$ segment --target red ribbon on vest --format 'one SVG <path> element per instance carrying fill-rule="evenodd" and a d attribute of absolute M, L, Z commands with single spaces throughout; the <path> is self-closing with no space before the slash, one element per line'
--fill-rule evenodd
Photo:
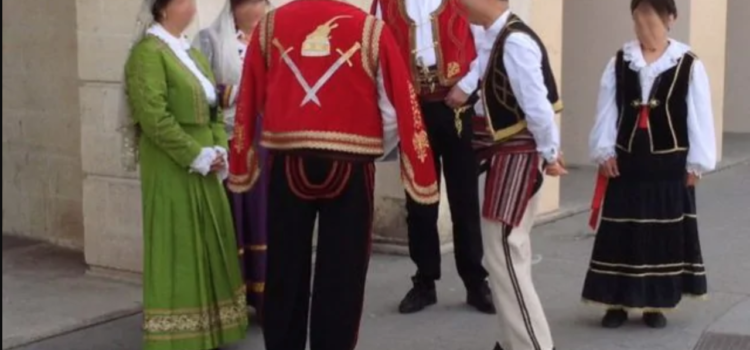
<path fill-rule="evenodd" d="M 648 105 L 642 105 L 640 111 L 640 113 L 638 123 L 638 128 L 643 129 L 648 129 L 649 124 L 649 120 L 650 108 Z"/>
<path fill-rule="evenodd" d="M 589 226 L 595 231 L 597 229 L 601 213 L 601 209 L 606 191 L 608 183 L 608 178 L 602 174 L 598 173 L 594 194 L 592 199 L 591 208 L 591 213 L 589 221 Z"/>

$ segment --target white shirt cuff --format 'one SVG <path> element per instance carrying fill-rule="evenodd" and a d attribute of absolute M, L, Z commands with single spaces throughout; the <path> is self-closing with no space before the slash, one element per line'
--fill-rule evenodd
<path fill-rule="evenodd" d="M 555 162 L 558 158 L 559 154 L 558 150 L 554 148 L 550 148 L 552 149 L 547 149 L 540 152 L 542 156 L 547 163 L 551 163 Z"/>
<path fill-rule="evenodd" d="M 210 147 L 203 147 L 199 155 L 195 158 L 190 167 L 190 173 L 198 173 L 205 176 L 209 173 L 211 169 L 211 165 L 215 158 L 217 152 L 214 148 Z"/>
<path fill-rule="evenodd" d="M 687 167 L 687 172 L 695 175 L 699 177 L 701 177 L 708 170 L 703 167 L 697 164 L 688 164 Z"/>
<path fill-rule="evenodd" d="M 476 88 L 477 87 L 472 87 L 470 83 L 467 82 L 467 79 L 462 79 L 456 84 L 465 94 L 470 95 L 473 93 Z"/>
<path fill-rule="evenodd" d="M 592 154 L 591 158 L 596 164 L 600 165 L 612 158 L 616 158 L 616 151 L 611 147 L 607 147 L 605 148 L 600 148 L 595 150 Z"/>

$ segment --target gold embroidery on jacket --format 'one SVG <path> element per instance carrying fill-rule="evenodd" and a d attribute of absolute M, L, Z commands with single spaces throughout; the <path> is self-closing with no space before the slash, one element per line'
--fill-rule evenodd
<path fill-rule="evenodd" d="M 366 18 L 363 30 L 361 42 L 362 42 L 362 49 L 361 53 L 362 65 L 363 68 L 367 74 L 371 79 L 375 79 L 375 71 L 372 64 L 370 53 L 373 42 L 372 36 L 373 26 L 375 19 L 373 16 L 369 15 Z"/>
<path fill-rule="evenodd" d="M 378 156 L 383 154 L 383 143 L 381 137 L 367 137 L 354 134 L 350 134 L 338 132 L 322 131 L 301 131 L 272 133 L 274 132 L 263 131 L 261 144 L 269 149 L 284 150 L 304 149 L 304 148 L 334 151 L 356 154 Z"/>
<path fill-rule="evenodd" d="M 460 67 L 458 63 L 454 61 L 453 61 L 448 64 L 447 69 L 447 79 L 450 79 L 454 77 L 460 73 Z"/>
<path fill-rule="evenodd" d="M 419 203 L 426 204 L 430 204 L 437 203 L 439 199 L 439 192 L 437 182 L 434 182 L 425 186 L 419 186 L 416 182 L 413 168 L 407 157 L 402 153 L 401 158 L 401 171 L 402 183 L 406 191 L 412 199 Z"/>

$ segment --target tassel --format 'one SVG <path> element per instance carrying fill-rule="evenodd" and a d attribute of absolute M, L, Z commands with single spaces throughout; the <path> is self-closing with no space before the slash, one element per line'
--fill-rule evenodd
<path fill-rule="evenodd" d="M 606 191 L 608 183 L 608 178 L 602 174 L 598 174 L 594 194 L 592 199 L 591 208 L 591 213 L 589 221 L 589 225 L 593 231 L 597 230 L 601 213 L 601 209 Z"/>

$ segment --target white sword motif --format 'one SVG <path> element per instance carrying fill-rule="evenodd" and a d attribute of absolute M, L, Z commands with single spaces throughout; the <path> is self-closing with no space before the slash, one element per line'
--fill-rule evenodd
<path fill-rule="evenodd" d="M 360 43 L 355 43 L 346 53 L 342 54 L 339 58 L 320 78 L 311 89 L 305 89 L 307 93 L 300 106 L 303 106 L 312 100 L 314 102 L 317 98 L 317 93 L 322 87 L 333 75 L 343 64 L 349 62 L 349 60 L 361 47 Z M 315 103 L 318 104 L 320 107 L 320 103 Z"/>
<path fill-rule="evenodd" d="M 293 49 L 285 50 L 276 38 L 273 41 L 273 45 L 277 47 L 281 53 L 281 57 L 290 69 L 299 83 L 306 93 L 306 97 L 311 96 L 308 101 L 312 100 L 316 105 L 321 106 L 321 103 L 313 91 L 312 95 L 311 94 L 312 89 L 307 82 L 299 69 L 295 63 L 291 59 L 287 53 Z"/>

